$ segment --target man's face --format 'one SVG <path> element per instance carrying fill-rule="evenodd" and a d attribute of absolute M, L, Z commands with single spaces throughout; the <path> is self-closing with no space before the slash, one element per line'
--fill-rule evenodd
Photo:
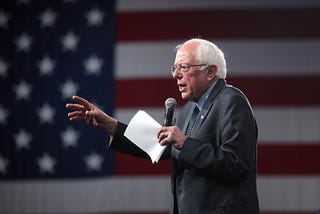
<path fill-rule="evenodd" d="M 178 88 L 181 94 L 181 96 L 184 100 L 197 102 L 200 98 L 210 86 L 211 84 L 208 78 L 208 69 L 200 70 L 201 66 L 196 66 L 192 67 L 186 72 L 180 71 L 178 67 L 173 73 L 173 78 L 177 80 Z M 193 53 L 195 49 L 195 44 L 188 44 L 181 47 L 177 52 L 174 65 L 177 66 L 183 64 L 196 65 L 201 63 L 197 62 L 195 58 Z"/>

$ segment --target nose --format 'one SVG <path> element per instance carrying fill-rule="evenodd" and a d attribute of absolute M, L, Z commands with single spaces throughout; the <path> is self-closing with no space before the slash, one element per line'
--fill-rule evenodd
<path fill-rule="evenodd" d="M 176 79 L 181 79 L 183 75 L 182 74 L 179 70 L 180 69 L 176 69 L 172 74 L 173 78 Z"/>

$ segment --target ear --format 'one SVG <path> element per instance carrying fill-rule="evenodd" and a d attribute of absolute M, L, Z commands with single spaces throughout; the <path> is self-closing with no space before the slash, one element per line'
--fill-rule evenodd
<path fill-rule="evenodd" d="M 210 81 L 216 78 L 216 73 L 218 70 L 217 66 L 215 65 L 210 65 L 208 68 L 208 72 L 207 70 L 208 74 L 207 77 L 209 81 Z"/>

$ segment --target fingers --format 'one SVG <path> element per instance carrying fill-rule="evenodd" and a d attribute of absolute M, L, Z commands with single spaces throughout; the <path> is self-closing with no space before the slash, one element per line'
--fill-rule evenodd
<path fill-rule="evenodd" d="M 70 121 L 84 121 L 86 120 L 86 116 L 84 115 L 83 111 L 76 111 L 68 113 L 68 117 Z"/>
<path fill-rule="evenodd" d="M 90 108 L 92 104 L 88 101 L 85 99 L 81 97 L 74 95 L 72 98 L 73 100 L 81 104 L 87 108 L 89 109 Z"/>
<path fill-rule="evenodd" d="M 69 117 L 69 120 L 75 122 L 86 122 L 87 120 L 87 119 L 81 116 L 75 116 L 73 117 Z"/>
<path fill-rule="evenodd" d="M 88 109 L 84 106 L 79 104 L 75 104 L 69 103 L 67 105 L 66 103 L 66 108 L 79 111 L 85 111 Z"/>
<path fill-rule="evenodd" d="M 159 142 L 163 141 L 166 137 L 167 139 L 167 134 L 165 133 L 161 133 L 158 138 Z"/>
<path fill-rule="evenodd" d="M 99 124 L 97 121 L 96 116 L 100 116 L 98 115 L 101 114 L 101 111 L 97 111 L 100 109 L 98 109 L 92 104 L 85 99 L 81 97 L 77 96 L 73 96 L 72 98 L 76 103 L 70 103 L 66 104 L 66 108 L 74 110 L 73 112 L 69 112 L 68 115 L 69 120 L 72 121 L 78 121 L 85 122 L 89 124 L 94 126 L 98 126 Z"/>
<path fill-rule="evenodd" d="M 164 128 L 162 128 L 158 131 L 157 136 L 159 144 L 163 146 L 169 144 L 171 140 L 170 141 L 170 136 L 171 136 L 170 132 L 167 131 L 166 128 L 162 127 Z"/>
<path fill-rule="evenodd" d="M 157 134 L 157 138 L 158 138 L 160 142 L 160 138 L 161 140 L 164 136 L 164 133 L 168 131 L 167 130 L 166 127 L 162 127 L 158 130 Z"/>
<path fill-rule="evenodd" d="M 181 149 L 187 137 L 178 127 L 174 126 L 169 126 L 171 127 L 164 127 L 160 128 L 157 134 L 158 139 L 158 143 L 163 146 L 163 145 L 167 145 L 170 144 L 177 148 L 177 149 Z"/>
<path fill-rule="evenodd" d="M 72 99 L 77 102 L 79 103 L 70 103 L 66 104 L 66 108 L 71 109 L 77 111 L 79 112 L 77 113 L 83 113 L 89 110 L 90 110 L 90 108 L 92 104 L 83 98 L 82 98 L 78 96 L 73 96 Z M 68 115 L 69 117 L 69 114 Z"/>

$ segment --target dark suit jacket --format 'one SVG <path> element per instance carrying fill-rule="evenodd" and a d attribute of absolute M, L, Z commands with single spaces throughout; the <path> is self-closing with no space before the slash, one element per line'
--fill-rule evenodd
<path fill-rule="evenodd" d="M 164 159 L 171 156 L 172 164 L 171 176 L 172 186 L 172 208 L 171 213 L 178 208 L 180 214 L 204 214 L 209 213 L 218 214 L 259 214 L 259 209 L 256 185 L 256 161 L 257 139 L 257 128 L 250 104 L 244 94 L 237 89 L 226 84 L 224 80 L 220 79 L 214 87 L 211 93 L 207 99 L 202 110 L 199 114 L 191 135 L 187 138 L 182 149 L 178 150 L 173 147 L 168 147 L 162 158 Z M 126 125 L 119 122 L 116 133 L 110 147 L 118 151 L 133 155 L 140 157 L 147 158 L 147 155 L 123 136 Z M 189 101 L 181 110 L 177 118 L 176 124 L 182 131 L 186 131 L 187 125 L 195 104 Z"/>

